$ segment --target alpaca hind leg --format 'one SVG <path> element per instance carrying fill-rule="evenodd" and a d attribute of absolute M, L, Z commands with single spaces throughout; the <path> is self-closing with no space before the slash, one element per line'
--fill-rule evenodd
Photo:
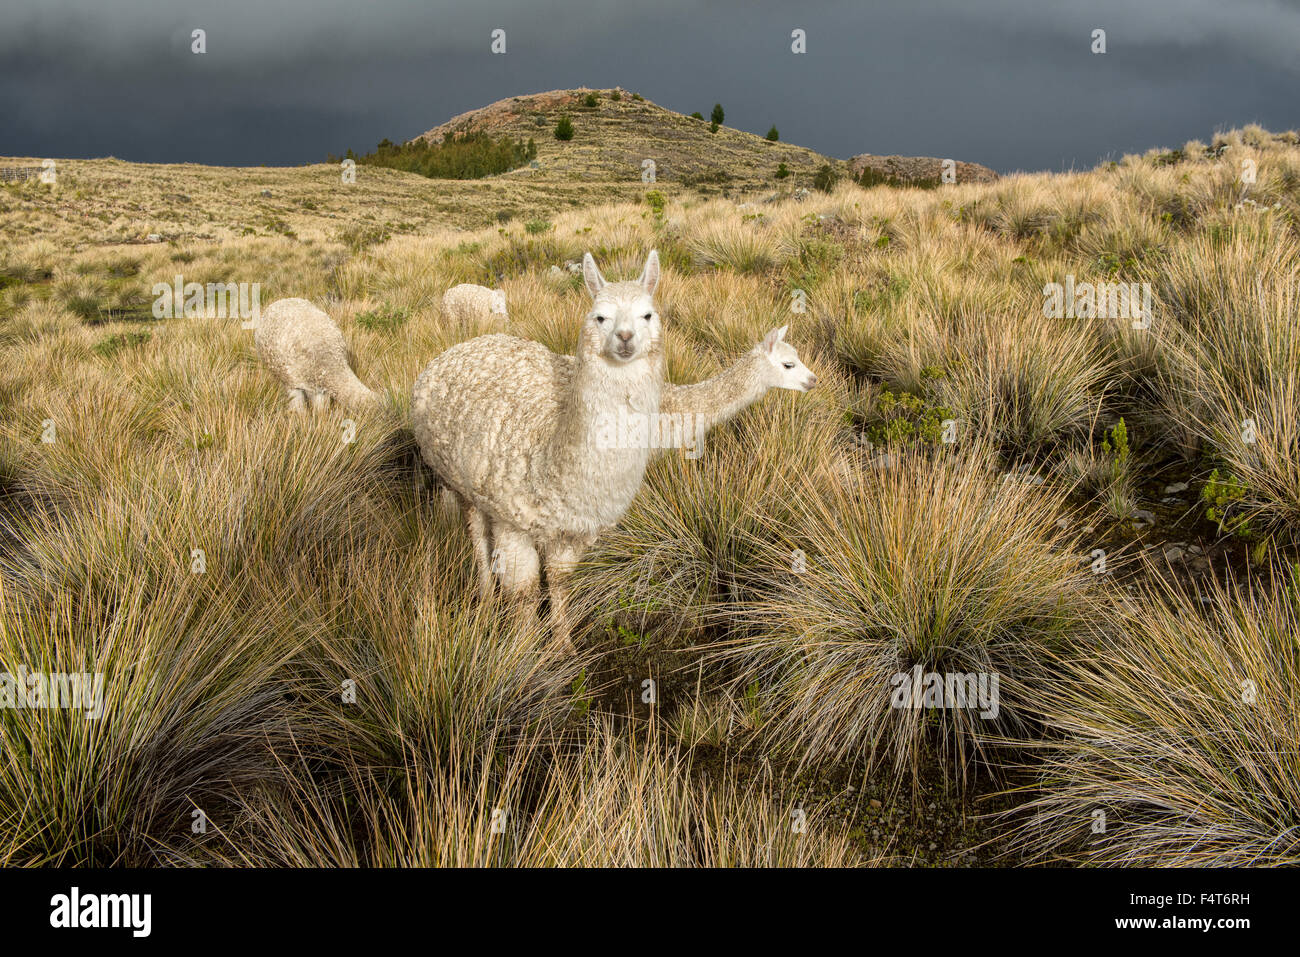
<path fill-rule="evenodd" d="M 494 586 L 491 553 L 491 543 L 488 524 L 481 511 L 466 500 L 461 500 L 459 504 L 466 518 L 474 550 L 478 575 L 478 584 L 480 596 L 486 599 L 492 595 Z"/>
<path fill-rule="evenodd" d="M 311 403 L 313 412 L 318 412 L 328 409 L 330 401 L 329 393 L 324 391 L 315 391 L 311 397 Z"/>
<path fill-rule="evenodd" d="M 550 612 L 551 628 L 555 641 L 567 651 L 576 652 L 572 639 L 573 622 L 569 599 L 573 571 L 585 550 L 584 546 L 567 543 L 547 549 L 546 557 L 546 573 Z"/>

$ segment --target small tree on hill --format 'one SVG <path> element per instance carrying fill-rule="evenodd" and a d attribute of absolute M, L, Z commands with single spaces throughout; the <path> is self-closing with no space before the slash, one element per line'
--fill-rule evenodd
<path fill-rule="evenodd" d="M 725 114 L 721 104 L 715 104 L 712 110 L 711 117 L 712 124 L 720 125 L 724 122 Z"/>
<path fill-rule="evenodd" d="M 562 115 L 557 123 L 554 133 L 557 140 L 564 141 L 572 140 L 574 133 L 574 128 L 570 118 L 566 115 Z"/>
<path fill-rule="evenodd" d="M 813 179 L 813 184 L 816 189 L 829 193 L 833 188 L 839 177 L 829 164 L 823 164 L 816 172 Z"/>
<path fill-rule="evenodd" d="M 779 141 L 779 133 L 774 124 L 766 134 L 766 139 L 770 141 Z"/>

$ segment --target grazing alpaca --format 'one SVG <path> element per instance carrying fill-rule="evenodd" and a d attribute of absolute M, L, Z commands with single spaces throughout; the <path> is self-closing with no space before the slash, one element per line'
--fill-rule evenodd
<path fill-rule="evenodd" d="M 504 291 L 471 284 L 459 284 L 446 291 L 442 301 L 443 313 L 447 318 L 460 322 L 465 322 L 478 318 L 487 318 L 493 315 L 508 316 L 506 299 Z"/>
<path fill-rule="evenodd" d="M 584 280 L 594 302 L 581 327 L 576 357 L 557 355 L 540 344 L 504 335 L 484 335 L 450 348 L 430 362 L 417 379 L 412 396 L 412 425 L 424 459 L 460 499 L 474 543 L 482 591 L 490 594 L 495 569 L 506 591 L 531 610 L 540 594 L 539 567 L 544 561 L 555 637 L 568 644 L 567 579 L 579 559 L 601 532 L 617 524 L 640 488 L 650 453 L 649 447 L 602 441 L 602 431 L 612 414 L 657 414 L 664 379 L 660 319 L 652 297 L 660 275 L 657 252 L 651 251 L 639 281 L 606 283 L 589 252 L 583 259 Z"/>
<path fill-rule="evenodd" d="M 259 356 L 285 388 L 289 396 L 289 408 L 296 412 L 303 412 L 309 399 L 314 409 L 325 408 L 330 397 L 346 406 L 358 407 L 377 403 L 378 399 L 355 375 L 350 366 L 348 348 L 341 331 L 329 316 L 305 299 L 293 298 L 275 301 L 261 314 L 255 329 L 255 344 Z"/>

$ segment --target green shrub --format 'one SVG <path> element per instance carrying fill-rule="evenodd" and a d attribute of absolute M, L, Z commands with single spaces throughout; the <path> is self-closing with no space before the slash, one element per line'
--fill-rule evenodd
<path fill-rule="evenodd" d="M 399 145 L 383 139 L 372 154 L 356 158 L 358 163 L 401 170 L 433 178 L 456 179 L 476 179 L 505 172 L 523 165 L 536 157 L 536 146 L 532 138 L 526 142 L 503 137 L 496 139 L 481 133 L 471 133 L 458 137 L 450 136 L 441 143 L 432 144 L 422 139 Z"/>
<path fill-rule="evenodd" d="M 382 307 L 358 314 L 356 318 L 357 325 L 368 330 L 380 332 L 386 332 L 396 329 L 405 323 L 409 317 L 409 311 L 403 308 L 391 306 L 386 300 Z"/>
<path fill-rule="evenodd" d="M 824 164 L 819 167 L 814 176 L 813 184 L 816 189 L 829 193 L 833 188 L 838 179 L 838 175 L 829 164 Z"/>
<path fill-rule="evenodd" d="M 571 119 L 566 115 L 562 115 L 557 123 L 554 134 L 556 139 L 562 141 L 569 141 L 573 139 L 574 133 L 574 128 Z"/>
<path fill-rule="evenodd" d="M 720 125 L 724 122 L 725 114 L 721 104 L 715 104 L 711 113 L 711 122 L 715 127 Z"/>
<path fill-rule="evenodd" d="M 100 340 L 92 349 L 94 353 L 102 357 L 109 358 L 126 349 L 143 345 L 151 340 L 152 334 L 147 331 L 137 331 L 110 335 Z"/>
<path fill-rule="evenodd" d="M 666 206 L 666 198 L 663 193 L 657 190 L 650 190 L 645 195 L 645 200 L 652 210 L 656 221 L 662 220 Z"/>
<path fill-rule="evenodd" d="M 791 174 L 787 167 L 786 163 L 781 162 L 778 166 L 777 170 L 775 174 L 775 178 L 780 179 L 786 178 Z"/>
<path fill-rule="evenodd" d="M 1238 537 L 1248 537 L 1251 533 L 1249 518 L 1233 507 L 1241 503 L 1246 497 L 1248 489 L 1245 484 L 1230 472 L 1223 474 L 1216 468 L 1212 472 L 1201 493 L 1202 500 L 1207 504 L 1205 518 L 1217 524 L 1220 533 L 1226 532 Z"/>
<path fill-rule="evenodd" d="M 584 97 L 583 102 L 584 106 L 588 108 L 594 108 L 598 106 L 599 99 L 595 92 L 590 92 Z"/>
<path fill-rule="evenodd" d="M 910 180 L 904 180 L 868 166 L 853 180 L 863 188 L 870 188 L 881 185 L 896 187 L 910 187 L 926 189 L 932 189 L 943 185 L 939 176 L 928 178 L 921 177 Z"/>
<path fill-rule="evenodd" d="M 938 445 L 942 439 L 944 420 L 955 419 L 954 411 L 944 406 L 932 406 L 922 397 L 906 392 L 895 393 L 883 388 L 875 401 L 863 430 L 863 437 L 874 445 L 907 444 Z"/>
<path fill-rule="evenodd" d="M 774 124 L 766 135 L 766 139 L 774 142 L 779 141 L 779 133 Z"/>

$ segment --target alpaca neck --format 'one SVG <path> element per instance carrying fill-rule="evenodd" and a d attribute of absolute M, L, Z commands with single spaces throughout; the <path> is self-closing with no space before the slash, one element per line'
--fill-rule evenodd
<path fill-rule="evenodd" d="M 659 411 L 663 381 L 662 354 L 656 350 L 644 359 L 627 366 L 612 366 L 599 357 L 579 355 L 570 390 L 563 400 L 552 437 L 539 462 L 549 482 L 567 488 L 571 482 L 603 483 L 607 480 L 615 485 L 634 476 L 638 486 L 649 451 L 634 442 L 609 441 L 609 429 L 620 413 L 654 415 Z"/>
<path fill-rule="evenodd" d="M 711 425 L 726 421 L 763 397 L 770 387 L 765 373 L 769 360 L 758 351 L 751 351 L 720 374 L 696 384 L 685 386 L 673 386 L 667 389 L 661 405 L 663 411 L 703 417 Z"/>
<path fill-rule="evenodd" d="M 343 404 L 350 407 L 360 407 L 378 402 L 378 398 L 372 390 L 365 386 L 349 368 L 336 385 L 337 391 L 336 398 Z"/>

